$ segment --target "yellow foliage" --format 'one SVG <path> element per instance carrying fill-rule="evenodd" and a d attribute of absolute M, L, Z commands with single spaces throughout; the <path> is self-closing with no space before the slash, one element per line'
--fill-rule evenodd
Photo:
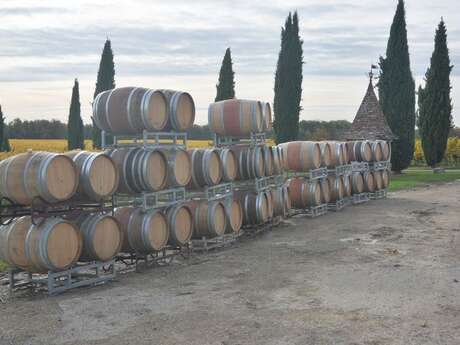
<path fill-rule="evenodd" d="M 448 140 L 444 157 L 444 161 L 440 164 L 455 167 L 460 166 L 460 138 L 454 137 L 448 138 Z M 413 158 L 415 165 L 426 165 L 425 161 L 421 141 L 420 139 L 417 139 L 415 143 L 414 155 Z"/>

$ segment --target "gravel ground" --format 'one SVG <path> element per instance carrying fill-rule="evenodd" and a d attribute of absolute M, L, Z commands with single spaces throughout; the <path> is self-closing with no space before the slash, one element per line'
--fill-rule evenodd
<path fill-rule="evenodd" d="M 390 194 L 389 199 L 349 207 L 342 211 L 312 220 L 299 217 L 292 218 L 272 231 L 242 242 L 227 250 L 193 257 L 166 267 L 152 269 L 145 272 L 120 275 L 118 281 L 108 285 L 74 291 L 55 297 L 49 297 L 42 294 L 11 299 L 0 305 L 0 344 L 86 345 L 107 344 L 115 345 L 142 344 L 232 345 L 241 344 L 354 344 L 370 345 L 389 344 L 413 345 L 432 344 L 460 344 L 460 182 L 449 184 Z"/>

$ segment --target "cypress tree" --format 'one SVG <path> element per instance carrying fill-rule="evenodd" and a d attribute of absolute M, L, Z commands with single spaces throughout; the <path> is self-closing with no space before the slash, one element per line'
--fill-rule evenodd
<path fill-rule="evenodd" d="M 284 28 L 281 29 L 281 48 L 279 54 L 275 76 L 274 97 L 274 124 L 275 138 L 277 143 L 281 143 L 296 140 L 298 135 L 299 125 L 299 114 L 301 109 L 300 105 L 302 90 L 302 74 L 303 58 L 302 41 L 299 35 L 299 28 L 297 11 L 293 15 L 289 14 L 286 20 Z"/>
<path fill-rule="evenodd" d="M 218 85 L 217 83 L 216 87 L 217 91 L 215 99 L 215 103 L 222 100 L 231 99 L 235 97 L 235 92 L 234 88 L 235 84 L 234 79 L 234 72 L 232 67 L 232 63 L 231 52 L 230 48 L 227 48 L 223 59 L 219 75 Z"/>
<path fill-rule="evenodd" d="M 12 150 L 11 149 L 5 126 L 5 120 L 3 116 L 1 105 L 0 106 L 0 152 L 9 152 Z"/>
<path fill-rule="evenodd" d="M 399 0 L 391 28 L 385 58 L 380 57 L 380 78 L 378 83 L 380 104 L 387 121 L 392 131 L 397 137 L 392 143 L 392 154 L 391 161 L 393 170 L 399 172 L 408 167 L 412 159 L 415 142 L 415 83 L 411 72 L 405 16 L 404 0 Z"/>
<path fill-rule="evenodd" d="M 67 123 L 68 131 L 68 138 L 67 138 L 69 150 L 78 149 L 84 149 L 84 129 L 83 122 L 81 118 L 81 112 L 79 90 L 79 84 L 77 79 L 75 79 L 72 94 L 69 112 L 68 125 Z"/>
<path fill-rule="evenodd" d="M 113 52 L 111 46 L 111 42 L 108 38 L 104 45 L 103 51 L 102 53 L 98 71 L 97 78 L 96 86 L 93 98 L 95 98 L 101 92 L 115 88 L 115 70 Z M 101 132 L 93 120 L 93 131 L 92 136 L 93 142 L 93 146 L 97 148 L 101 148 Z M 107 135 L 107 142 L 109 145 L 112 141 L 112 137 Z"/>
<path fill-rule="evenodd" d="M 425 75 L 425 88 L 419 87 L 418 96 L 419 114 L 418 123 L 425 159 L 428 165 L 433 168 L 442 161 L 446 148 L 449 132 L 452 126 L 452 106 L 450 94 L 451 87 L 450 80 L 450 73 L 453 67 L 450 64 L 449 51 L 447 45 L 447 33 L 444 21 L 441 19 L 435 34 L 435 45 L 431 60 L 430 66 Z"/>

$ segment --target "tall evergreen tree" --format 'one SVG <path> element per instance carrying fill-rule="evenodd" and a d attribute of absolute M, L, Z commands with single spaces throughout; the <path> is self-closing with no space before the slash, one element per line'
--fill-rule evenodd
<path fill-rule="evenodd" d="M 399 172 L 408 167 L 412 159 L 415 142 L 415 83 L 411 72 L 405 15 L 404 0 L 399 0 L 391 28 L 385 58 L 380 57 L 380 78 L 378 83 L 380 104 L 390 127 L 392 131 L 397 137 L 392 144 L 392 154 L 391 161 L 393 170 Z"/>
<path fill-rule="evenodd" d="M 279 54 L 275 76 L 274 97 L 274 124 L 275 138 L 277 143 L 281 143 L 297 139 L 299 127 L 299 114 L 301 109 L 300 104 L 302 92 L 302 79 L 303 53 L 302 46 L 303 42 L 299 35 L 299 30 L 298 15 L 296 11 L 293 15 L 289 14 L 286 20 L 284 28 L 281 29 L 281 48 Z"/>
<path fill-rule="evenodd" d="M 219 75 L 218 85 L 217 83 L 216 87 L 217 91 L 215 99 L 215 103 L 222 100 L 231 99 L 235 97 L 235 92 L 234 88 L 235 84 L 234 79 L 234 72 L 232 67 L 232 63 L 231 52 L 230 48 L 227 48 L 223 59 Z"/>
<path fill-rule="evenodd" d="M 431 63 L 425 75 L 425 88 L 419 87 L 418 97 L 419 110 L 418 125 L 422 143 L 425 159 L 428 165 L 434 168 L 443 158 L 447 143 L 449 132 L 452 126 L 452 106 L 450 94 L 451 87 L 450 80 L 450 73 L 453 67 L 450 64 L 449 51 L 447 45 L 447 33 L 444 21 L 441 19 L 435 34 L 435 44 L 434 51 L 431 58 Z"/>
<path fill-rule="evenodd" d="M 111 46 L 111 41 L 107 39 L 104 46 L 98 70 L 96 86 L 93 98 L 94 98 L 101 92 L 115 88 L 115 70 L 113 52 Z M 94 147 L 99 148 L 101 147 L 101 132 L 95 124 L 93 119 L 93 143 Z M 108 143 L 111 143 L 112 138 L 109 135 L 107 138 Z"/>
<path fill-rule="evenodd" d="M 1 105 L 0 106 L 0 152 L 7 152 L 11 151 L 11 147 L 10 146 L 9 141 L 6 130 L 5 121 L 4 117 L 3 116 Z"/>
<path fill-rule="evenodd" d="M 69 112 L 68 123 L 68 136 L 67 134 L 68 148 L 69 150 L 78 149 L 84 149 L 84 127 L 83 122 L 81 118 L 81 112 L 79 90 L 79 84 L 77 79 L 75 79 L 72 94 Z"/>

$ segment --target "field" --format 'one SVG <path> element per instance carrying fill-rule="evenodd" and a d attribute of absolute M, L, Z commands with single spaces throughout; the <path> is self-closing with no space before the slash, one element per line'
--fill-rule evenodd
<path fill-rule="evenodd" d="M 450 182 L 455 180 L 460 179 L 460 170 L 448 170 L 444 173 L 434 174 L 432 170 L 426 169 L 408 169 L 404 171 L 404 174 L 398 175 L 393 175 L 391 181 L 389 189 L 392 191 L 415 188 L 437 183 Z"/>

